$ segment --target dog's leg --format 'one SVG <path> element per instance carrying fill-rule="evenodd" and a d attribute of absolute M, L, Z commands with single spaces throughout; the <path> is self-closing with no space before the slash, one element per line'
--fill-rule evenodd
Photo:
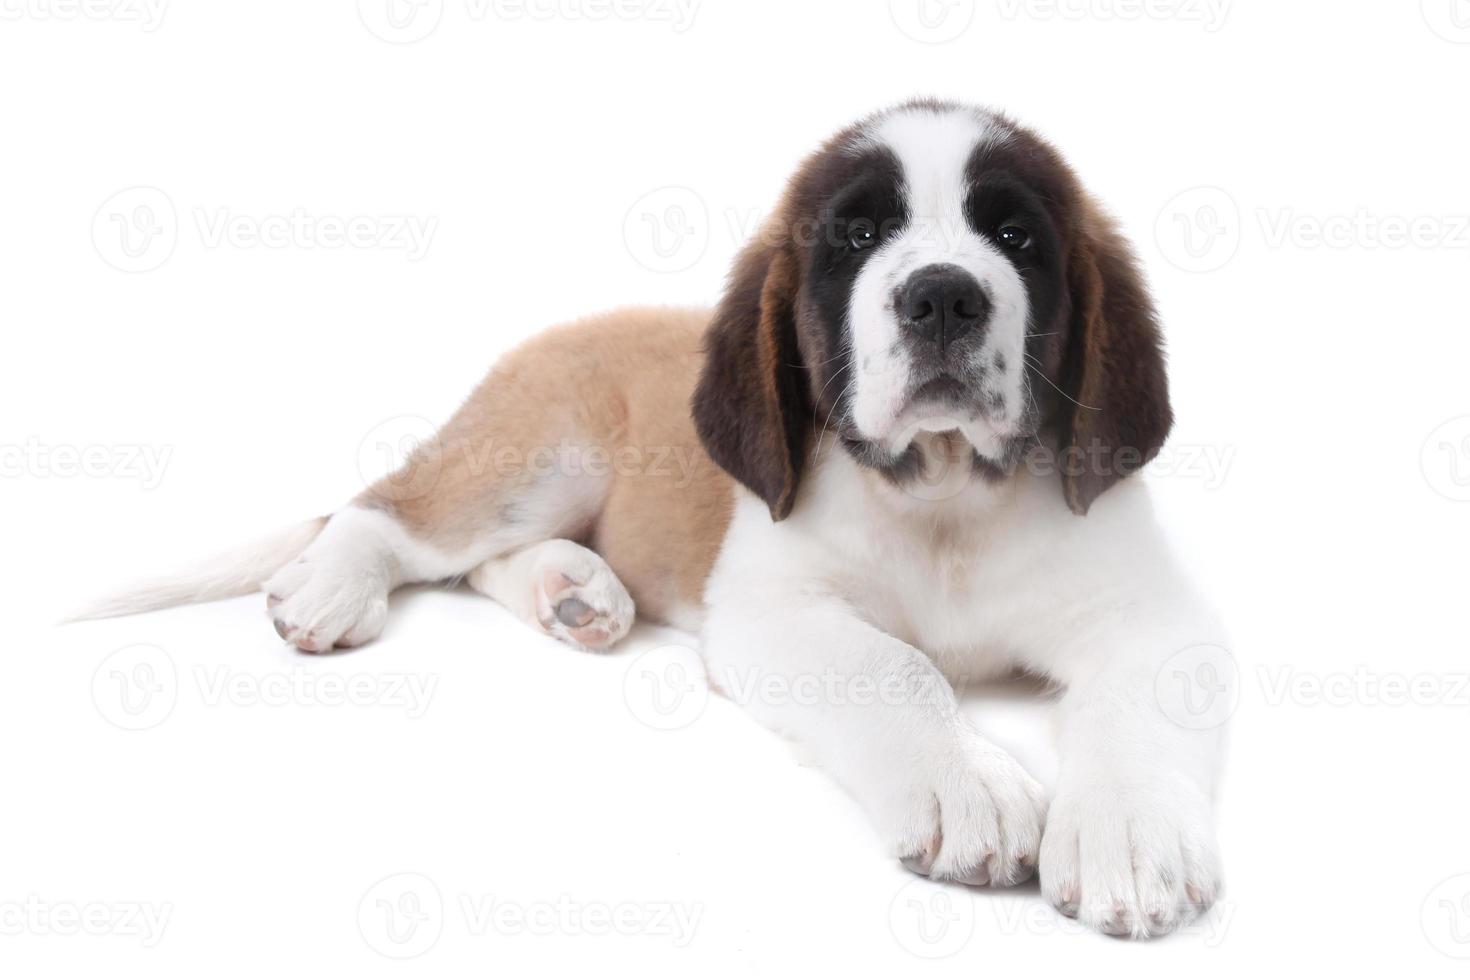
<path fill-rule="evenodd" d="M 450 579 L 467 574 L 485 562 L 550 541 L 542 568 L 557 569 L 552 553 L 570 556 L 562 571 L 574 584 L 571 590 L 550 579 L 543 584 L 558 602 L 575 597 L 606 620 L 584 624 L 569 640 L 596 647 L 597 629 L 606 629 L 610 643 L 632 620 L 625 592 L 599 559 L 561 539 L 581 538 L 593 528 L 607 498 L 612 479 L 611 454 L 627 437 L 621 375 L 607 369 L 600 338 L 621 324 L 592 322 L 547 332 L 507 354 L 434 437 L 419 442 L 402 465 L 332 517 L 314 542 L 266 583 L 270 615 L 280 633 L 302 650 L 316 651 L 368 642 L 381 632 L 386 618 L 389 592 L 401 585 Z M 514 560 L 476 576 L 477 586 L 515 607 L 514 588 L 484 587 L 521 566 Z M 580 607 L 564 602 L 561 613 L 575 621 Z M 631 318 L 622 332 L 631 332 L 640 322 Z"/>
<path fill-rule="evenodd" d="M 389 511 L 356 503 L 334 514 L 313 543 L 266 582 L 267 607 L 279 635 L 303 651 L 316 652 L 359 645 L 377 637 L 386 622 L 389 592 L 400 585 L 435 580 L 463 573 L 475 558 L 443 552 L 410 534 Z"/>
<path fill-rule="evenodd" d="M 515 608 L 512 586 L 496 584 L 524 567 L 527 574 L 562 571 L 570 582 L 564 583 L 546 574 L 536 582 L 559 602 L 574 599 L 585 604 L 594 615 L 561 638 L 597 649 L 599 630 L 606 632 L 608 645 L 623 635 L 632 621 L 632 605 L 620 583 L 598 556 L 569 541 L 553 540 L 582 526 L 605 492 L 605 480 L 565 473 L 476 483 L 456 473 L 424 497 L 409 502 L 379 503 L 370 493 L 332 516 L 313 544 L 266 582 L 268 610 L 279 634 L 301 650 L 312 652 L 359 645 L 378 637 L 386 621 L 389 593 L 401 585 L 450 579 L 476 570 L 473 586 Z M 460 524 L 447 532 L 425 533 L 422 517 L 425 507 L 438 507 Z M 576 602 L 566 602 L 559 613 L 572 621 L 583 614 Z M 529 546 L 534 541 L 546 546 L 544 555 Z M 477 567 L 500 556 L 508 557 L 483 569 Z"/>
<path fill-rule="evenodd" d="M 1010 885 L 1030 878 L 1036 866 L 1045 804 L 1043 789 L 1007 753 L 981 736 L 960 713 L 953 691 L 932 662 L 918 650 L 866 623 L 840 599 L 819 597 L 799 589 L 748 587 L 716 588 L 705 625 L 703 651 L 712 684 L 774 730 L 793 738 L 864 805 L 892 855 L 920 874 L 972 884 Z"/>
<path fill-rule="evenodd" d="M 1106 933 L 1143 937 L 1171 932 L 1209 908 L 1220 890 L 1220 866 L 1213 825 L 1212 796 L 1223 722 L 1235 694 L 1233 666 L 1221 647 L 1192 645 L 1213 633 L 1196 628 L 1151 626 L 1135 613 L 1126 622 L 1094 633 L 1034 664 L 1068 687 L 1058 707 L 1060 764 L 1056 795 L 1049 811 L 1041 858 L 1041 883 L 1044 896 L 1062 912 Z"/>
<path fill-rule="evenodd" d="M 634 621 L 634 603 L 624 586 L 604 560 L 593 551 L 569 540 L 555 538 L 485 562 L 470 571 L 466 581 L 476 590 L 496 600 L 534 628 L 574 646 L 591 651 L 605 651 L 625 635 Z"/>

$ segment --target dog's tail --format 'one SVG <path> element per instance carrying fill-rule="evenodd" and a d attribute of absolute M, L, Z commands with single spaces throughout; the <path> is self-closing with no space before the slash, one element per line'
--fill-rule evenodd
<path fill-rule="evenodd" d="M 246 595 L 259 590 L 267 579 L 306 549 L 326 525 L 327 517 L 322 517 L 298 524 L 234 550 L 216 555 L 172 574 L 157 576 L 88 603 L 66 615 L 62 622 L 109 618 L 193 603 Z"/>

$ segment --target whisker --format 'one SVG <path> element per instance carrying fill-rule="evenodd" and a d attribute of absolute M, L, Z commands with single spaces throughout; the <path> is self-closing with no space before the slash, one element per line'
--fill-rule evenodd
<path fill-rule="evenodd" d="M 847 354 L 847 351 L 842 350 L 830 358 L 810 366 L 814 368 L 824 366 L 838 360 Z M 799 370 L 807 366 L 800 364 L 788 364 L 784 366 L 794 369 Z"/>
<path fill-rule="evenodd" d="M 1035 372 L 1037 376 L 1043 380 L 1066 399 L 1081 408 L 1094 411 L 1102 411 L 1099 407 L 1086 405 L 1074 399 L 1043 374 L 1039 366 L 1029 354 L 1023 353 L 1023 362 Z"/>
<path fill-rule="evenodd" d="M 852 367 L 852 362 L 847 363 L 826 382 L 819 393 L 815 404 L 819 406 L 821 398 L 832 383 L 838 379 L 841 375 Z M 835 410 L 836 406 L 841 400 L 844 392 L 839 394 L 834 402 L 833 409 Z M 819 441 L 821 436 L 817 431 L 814 416 L 814 437 Z M 829 421 L 832 413 L 829 411 Z M 856 375 L 852 380 L 856 381 Z"/>
<path fill-rule="evenodd" d="M 842 401 L 843 397 L 855 386 L 858 379 L 856 374 L 839 394 L 835 400 L 827 418 L 823 424 L 821 432 L 816 435 L 816 442 L 819 447 L 821 439 L 827 431 L 833 416 L 838 406 Z"/>

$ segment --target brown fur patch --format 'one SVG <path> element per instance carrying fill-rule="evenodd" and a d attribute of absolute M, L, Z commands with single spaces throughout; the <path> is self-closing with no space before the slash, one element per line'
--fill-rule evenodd
<path fill-rule="evenodd" d="M 1173 426 L 1161 333 L 1151 299 L 1130 246 L 1117 230 L 1113 221 L 1085 197 L 1069 265 L 1074 304 L 1072 406 L 1065 432 L 1076 464 L 1063 473 L 1065 496 L 1072 511 L 1083 515 L 1102 492 L 1155 457 Z"/>
<path fill-rule="evenodd" d="M 693 417 L 702 442 L 713 459 L 766 503 L 775 521 L 790 514 L 806 449 L 806 420 L 811 414 L 803 388 L 807 383 L 796 340 L 793 306 L 799 277 L 789 248 L 765 244 L 765 231 L 740 256 L 706 338 L 707 357 L 692 403 Z"/>
<path fill-rule="evenodd" d="M 690 416 L 689 403 L 702 360 L 701 337 L 710 317 L 706 310 L 643 308 L 617 311 L 552 328 L 505 355 L 431 443 L 420 447 L 399 474 L 380 482 L 359 498 L 360 503 L 389 510 L 413 535 L 449 553 L 493 538 L 497 555 L 558 536 L 589 545 L 606 560 L 633 597 L 641 616 L 666 622 L 683 607 L 697 608 L 731 513 L 733 484 L 702 448 Z M 563 497 L 575 503 L 557 508 Z"/>

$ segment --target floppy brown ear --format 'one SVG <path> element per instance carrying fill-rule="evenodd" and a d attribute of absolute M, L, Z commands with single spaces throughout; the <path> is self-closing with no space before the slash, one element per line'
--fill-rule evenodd
<path fill-rule="evenodd" d="M 787 248 L 758 241 L 746 248 L 737 261 L 705 339 L 706 360 L 692 401 L 693 416 L 701 442 L 716 463 L 767 503 L 774 521 L 784 519 L 791 512 L 805 452 L 807 426 L 802 364 L 796 336 L 795 303 L 799 275 L 795 259 Z"/>
<path fill-rule="evenodd" d="M 1090 207 L 1083 221 L 1069 265 L 1074 317 L 1070 356 L 1074 398 L 1065 464 L 1061 469 L 1067 503 L 1076 514 L 1085 514 L 1098 495 L 1151 460 L 1163 445 L 1172 424 L 1162 339 L 1154 308 L 1131 247 L 1107 216 Z"/>

